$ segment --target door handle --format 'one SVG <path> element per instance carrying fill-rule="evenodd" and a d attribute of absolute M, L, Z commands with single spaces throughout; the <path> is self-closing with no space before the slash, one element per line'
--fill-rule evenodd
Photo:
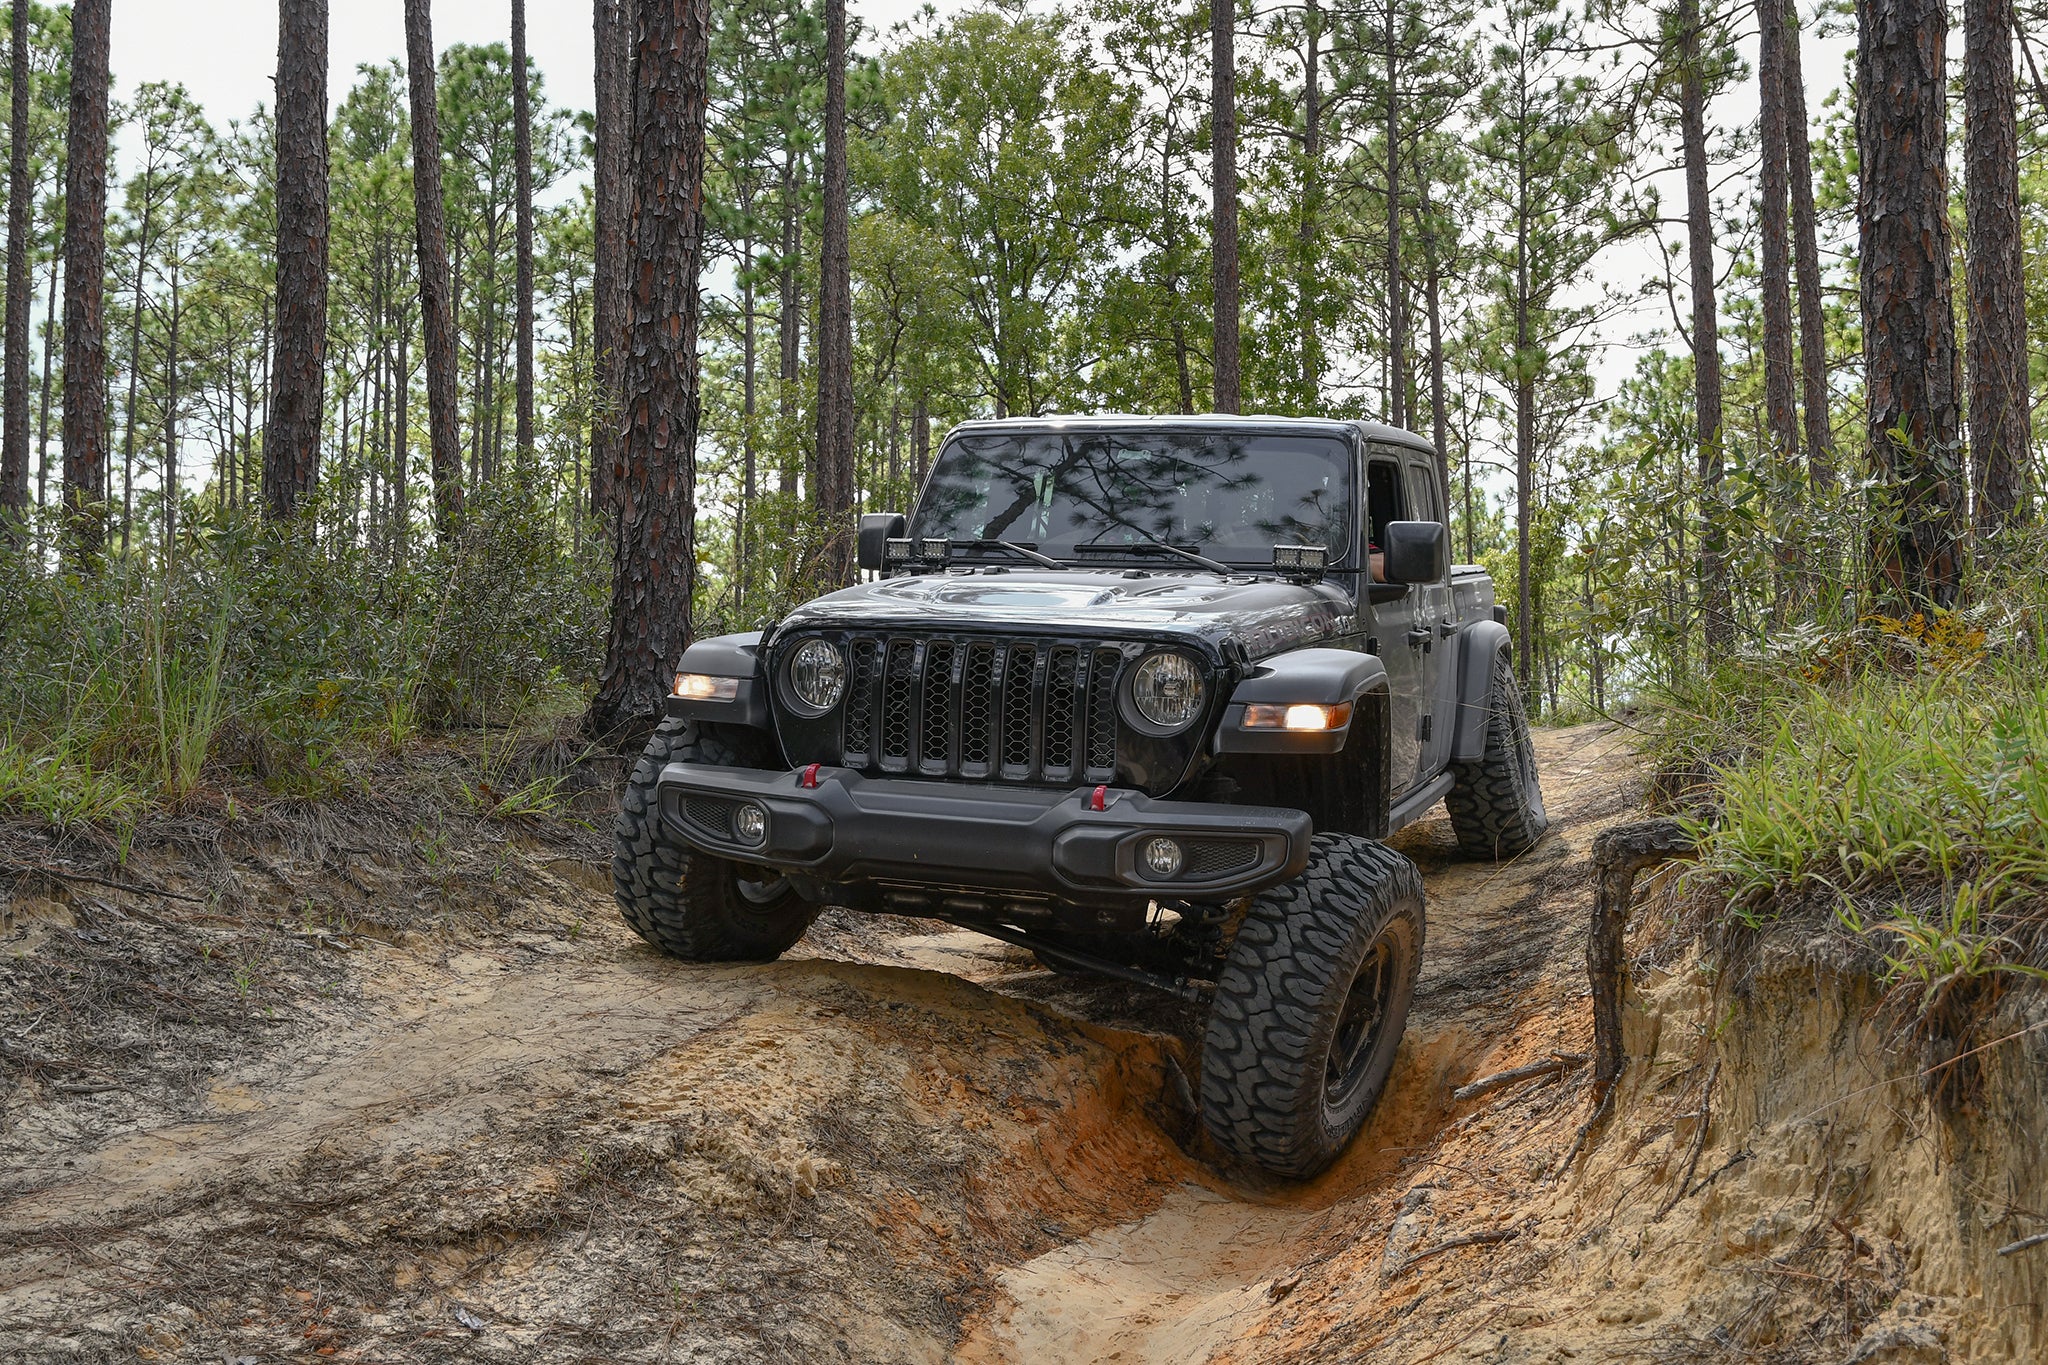
<path fill-rule="evenodd" d="M 1407 633 L 1406 638 L 1411 647 L 1419 647 L 1427 649 L 1433 633 L 1427 628 L 1419 627 L 1410 629 Z"/>

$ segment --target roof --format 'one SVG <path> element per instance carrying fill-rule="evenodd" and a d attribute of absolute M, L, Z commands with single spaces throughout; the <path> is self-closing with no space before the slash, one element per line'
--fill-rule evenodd
<path fill-rule="evenodd" d="M 1350 431 L 1367 440 L 1398 444 L 1433 453 L 1433 444 L 1416 433 L 1370 421 L 1346 419 L 1258 414 L 1176 414 L 1156 415 L 1107 413 L 1099 414 L 1056 414 L 1044 416 L 969 420 L 956 425 L 955 431 L 1167 429 L 1224 429 L 1270 431 L 1298 430 L 1334 434 Z"/>

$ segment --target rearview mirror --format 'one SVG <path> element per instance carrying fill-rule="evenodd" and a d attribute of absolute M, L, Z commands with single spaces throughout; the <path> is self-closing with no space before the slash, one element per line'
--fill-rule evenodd
<path fill-rule="evenodd" d="M 1441 581 L 1447 576 L 1449 567 L 1448 540 L 1446 529 L 1441 523 L 1432 521 L 1399 521 L 1386 524 L 1383 531 L 1384 579 L 1391 583 L 1410 584 Z"/>
<path fill-rule="evenodd" d="M 857 561 L 859 569 L 867 571 L 879 571 L 884 568 L 886 543 L 891 539 L 903 536 L 907 525 L 906 516 L 900 513 L 870 513 L 861 515 L 858 526 Z"/>

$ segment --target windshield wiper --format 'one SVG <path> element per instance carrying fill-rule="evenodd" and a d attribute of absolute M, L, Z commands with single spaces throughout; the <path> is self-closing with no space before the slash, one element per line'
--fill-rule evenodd
<path fill-rule="evenodd" d="M 1003 549 L 1047 568 L 1058 570 L 1068 570 L 1071 566 L 1057 559 L 1021 544 L 1001 539 L 980 539 L 965 543 L 972 548 L 984 548 L 993 547 Z"/>
<path fill-rule="evenodd" d="M 1121 552 L 1137 552 L 1152 551 L 1168 553 L 1212 571 L 1227 576 L 1235 576 L 1239 570 L 1215 560 L 1175 545 L 1141 535 L 1138 540 L 1120 544 L 1103 541 L 1090 542 L 1076 547 L 1077 553 L 1107 554 Z"/>

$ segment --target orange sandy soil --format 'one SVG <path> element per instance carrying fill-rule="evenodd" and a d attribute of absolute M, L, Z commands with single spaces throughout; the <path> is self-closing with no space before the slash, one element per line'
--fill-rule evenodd
<path fill-rule="evenodd" d="M 1694 1230 L 1724 1143 L 1691 1162 L 1700 1056 L 1665 1038 L 1675 1062 L 1582 1161 L 1560 1168 L 1587 1109 L 1582 1067 L 1458 1102 L 1455 1086 L 1535 1059 L 1590 1050 L 1583 954 L 1593 835 L 1636 808 L 1638 775 L 1622 731 L 1593 725 L 1537 737 L 1554 834 L 1502 867 L 1457 861 L 1441 816 L 1405 831 L 1397 843 L 1425 869 L 1430 917 L 1422 987 L 1394 1081 L 1371 1124 L 1335 1170 L 1302 1188 L 1219 1168 L 1186 1107 L 1201 1014 L 1139 990 L 1054 977 L 1013 948 L 932 923 L 830 913 L 788 959 L 767 966 L 696 968 L 659 958 L 610 909 L 602 828 L 467 825 L 437 834 L 346 811 L 249 844 L 143 838 L 118 878 L 194 897 L 183 901 L 76 879 L 23 881 L 0 928 L 0 1359 L 213 1361 L 1379 1361 L 1717 1358 L 1714 1315 L 1738 1312 L 1756 1277 L 1727 1276 L 1739 1300 L 1648 1281 L 1641 1256 L 1667 1226 Z M 55 866 L 65 850 L 16 831 L 11 851 L 24 864 Z M 1686 1197 L 1668 1221 L 1652 1218 L 1682 1182 Z"/>

